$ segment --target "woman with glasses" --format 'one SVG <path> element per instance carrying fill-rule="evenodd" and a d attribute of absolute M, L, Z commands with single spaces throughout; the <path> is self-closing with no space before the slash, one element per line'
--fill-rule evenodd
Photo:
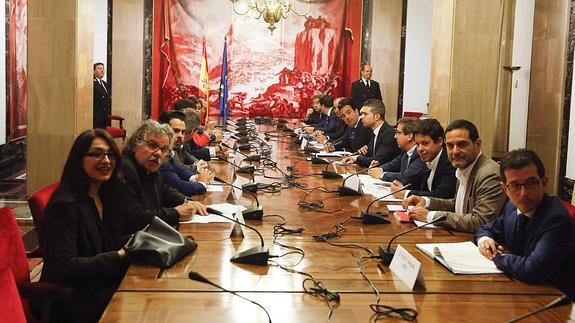
<path fill-rule="evenodd" d="M 118 209 L 117 192 L 121 179 L 119 173 L 121 161 L 118 148 L 108 133 L 102 129 L 87 130 L 78 136 L 72 146 L 62 174 L 60 183 L 46 208 L 44 230 L 45 251 L 44 264 L 40 281 L 58 284 L 73 288 L 73 293 L 67 301 L 52 301 L 50 322 L 97 322 L 127 269 L 126 253 L 123 247 L 127 239 L 122 238 L 124 221 Z M 34 309 L 40 312 L 45 304 L 37 300 L 32 300 Z"/>

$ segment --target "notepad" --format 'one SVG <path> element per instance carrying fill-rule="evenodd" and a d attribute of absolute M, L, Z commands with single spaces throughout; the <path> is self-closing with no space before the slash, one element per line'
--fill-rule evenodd
<path fill-rule="evenodd" d="M 491 274 L 502 273 L 502 271 L 496 267 L 494 263 L 481 255 L 476 245 L 470 241 L 465 242 L 453 243 L 438 243 L 416 244 L 416 247 L 428 256 L 440 263 L 454 274 Z"/>

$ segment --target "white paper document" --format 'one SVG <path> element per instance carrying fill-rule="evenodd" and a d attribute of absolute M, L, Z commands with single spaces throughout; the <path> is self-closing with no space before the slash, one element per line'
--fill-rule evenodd
<path fill-rule="evenodd" d="M 179 222 L 182 223 L 227 223 L 232 221 L 220 216 L 212 214 L 208 214 L 207 216 L 202 216 L 198 214 L 195 214 L 190 221 Z M 236 205 L 228 203 L 223 203 L 219 204 L 206 205 L 212 208 L 221 212 L 226 216 L 233 218 L 233 214 L 239 211 L 240 212 L 246 209 L 244 206 Z"/>
<path fill-rule="evenodd" d="M 433 224 L 425 225 L 429 222 L 420 221 L 413 219 L 414 223 L 419 227 L 426 225 L 424 228 L 431 228 L 429 229 L 436 228 L 440 228 L 440 227 Z"/>
<path fill-rule="evenodd" d="M 351 152 L 343 151 L 334 151 L 332 152 L 321 152 L 316 154 L 317 157 L 343 157 L 348 156 L 352 154 Z"/>
<path fill-rule="evenodd" d="M 223 186 L 221 185 L 207 185 L 206 187 L 206 191 L 209 192 L 223 192 Z"/>
<path fill-rule="evenodd" d="M 496 267 L 494 263 L 481 255 L 476 245 L 470 241 L 465 242 L 453 243 L 438 243 L 416 244 L 416 247 L 428 256 L 438 261 L 449 270 L 455 274 L 487 274 L 502 273 L 502 271 Z"/>

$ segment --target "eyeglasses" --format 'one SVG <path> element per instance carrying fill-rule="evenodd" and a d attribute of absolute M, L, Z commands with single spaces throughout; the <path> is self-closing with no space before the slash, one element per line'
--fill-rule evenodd
<path fill-rule="evenodd" d="M 162 147 L 157 143 L 153 141 L 149 141 L 148 140 L 144 141 L 146 145 L 149 149 L 155 151 L 153 152 L 160 150 L 163 155 L 167 155 L 169 154 L 171 150 L 169 146 Z"/>
<path fill-rule="evenodd" d="M 506 187 L 512 192 L 519 192 L 523 186 L 526 190 L 533 190 L 539 187 L 540 183 L 541 183 L 541 179 L 533 179 L 523 183 L 516 183 L 506 184 Z"/>
<path fill-rule="evenodd" d="M 116 158 L 117 156 L 115 152 L 111 151 L 106 152 L 97 150 L 95 151 L 87 152 L 85 156 L 93 158 L 98 160 L 102 160 L 107 156 L 109 160 L 116 160 Z"/>

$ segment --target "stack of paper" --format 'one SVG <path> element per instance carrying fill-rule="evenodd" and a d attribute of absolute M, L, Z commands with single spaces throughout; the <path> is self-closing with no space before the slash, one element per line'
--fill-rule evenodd
<path fill-rule="evenodd" d="M 466 241 L 468 242 L 452 243 L 439 243 L 417 244 L 415 246 L 428 256 L 438 261 L 449 270 L 455 274 L 487 274 L 502 273 L 502 271 L 496 267 L 494 263 L 480 254 L 478 248 L 472 241 Z"/>

